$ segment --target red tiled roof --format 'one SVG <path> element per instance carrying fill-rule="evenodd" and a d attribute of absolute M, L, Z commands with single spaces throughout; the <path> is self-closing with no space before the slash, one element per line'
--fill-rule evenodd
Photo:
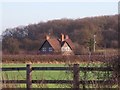
<path fill-rule="evenodd" d="M 65 41 L 67 42 L 72 49 L 76 48 L 75 47 L 72 41 L 70 40 L 72 39 L 66 39 Z"/>
<path fill-rule="evenodd" d="M 65 39 L 65 41 L 63 41 L 61 46 L 63 46 L 65 42 L 69 45 L 69 47 L 73 50 L 75 47 L 72 41 L 70 40 L 72 39 Z"/>
<path fill-rule="evenodd" d="M 55 38 L 52 38 L 47 40 L 51 46 L 52 46 L 54 50 L 60 50 L 61 48 L 60 42 Z"/>

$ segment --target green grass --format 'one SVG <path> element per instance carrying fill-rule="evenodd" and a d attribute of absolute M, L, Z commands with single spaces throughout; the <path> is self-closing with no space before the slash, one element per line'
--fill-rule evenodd
<path fill-rule="evenodd" d="M 72 80 L 73 78 L 73 74 L 71 72 L 67 71 L 68 72 L 64 71 L 32 71 L 32 80 Z M 26 71 L 3 71 L 2 74 L 3 80 L 7 80 L 5 79 L 12 80 L 26 80 Z M 80 75 L 80 80 L 86 80 L 84 79 L 89 80 L 104 79 L 108 76 L 105 77 L 106 74 L 107 76 L 106 72 L 97 72 L 99 71 L 93 72 L 87 72 L 85 77 L 85 72 L 82 72 L 81 70 Z M 61 67 L 65 66 L 65 64 L 32 64 L 32 67 Z M 59 87 L 57 88 L 61 87 L 61 85 L 50 84 L 44 85 L 37 84 L 33 84 L 33 87 L 47 87 L 52 88 L 52 87 L 56 88 Z M 26 67 L 26 64 L 3 64 L 2 67 Z M 106 66 L 103 64 L 96 63 L 98 64 L 93 63 L 91 64 L 80 64 L 81 67 L 85 67 L 87 66 L 91 67 L 89 66 L 95 67 Z M 25 84 L 21 84 L 23 85 L 15 85 L 18 87 L 25 87 Z M 65 87 L 65 84 L 64 86 L 62 85 L 62 87 Z"/>

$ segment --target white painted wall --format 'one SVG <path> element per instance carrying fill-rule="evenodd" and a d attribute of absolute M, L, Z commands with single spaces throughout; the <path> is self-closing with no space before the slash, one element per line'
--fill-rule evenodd
<path fill-rule="evenodd" d="M 69 54 L 73 53 L 73 52 L 70 47 L 69 47 L 67 43 L 63 43 L 65 44 L 61 47 L 61 50 L 62 54 Z"/>

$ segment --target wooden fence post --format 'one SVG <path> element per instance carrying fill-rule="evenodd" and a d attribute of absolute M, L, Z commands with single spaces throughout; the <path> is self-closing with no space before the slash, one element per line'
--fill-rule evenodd
<path fill-rule="evenodd" d="M 27 67 L 26 76 L 26 80 L 27 78 L 26 82 L 27 90 L 30 90 L 32 88 L 32 84 L 31 73 L 32 72 L 31 65 L 29 64 L 27 64 L 26 69 Z"/>
<path fill-rule="evenodd" d="M 73 69 L 73 90 L 79 90 L 79 64 L 74 64 Z"/>

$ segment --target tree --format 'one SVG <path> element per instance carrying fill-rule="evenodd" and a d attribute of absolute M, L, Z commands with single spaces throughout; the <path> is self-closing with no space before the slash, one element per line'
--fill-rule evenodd
<path fill-rule="evenodd" d="M 76 20 L 70 19 L 63 19 L 53 20 L 45 22 L 41 22 L 37 24 L 29 24 L 28 26 L 24 26 L 20 27 L 6 29 L 2 36 L 2 41 L 3 51 L 8 50 L 6 51 L 11 51 L 10 49 L 10 45 L 20 49 L 21 50 L 29 51 L 38 50 L 39 47 L 42 43 L 45 38 L 45 35 L 49 33 L 49 32 L 56 36 L 56 37 L 60 37 L 60 35 L 61 33 L 68 34 L 70 38 L 71 38 L 73 42 L 79 44 L 79 48 L 82 44 L 85 47 L 89 46 L 91 51 L 92 49 L 92 39 L 94 34 L 96 33 L 96 42 L 98 43 L 95 45 L 101 48 L 103 48 L 105 45 L 107 49 L 108 48 L 117 48 L 118 32 L 118 15 L 115 15 L 111 16 L 106 16 L 92 17 L 80 19 L 74 19 Z M 11 38 L 15 40 L 9 41 Z M 16 44 L 13 43 L 18 43 L 18 45 Z"/>
<path fill-rule="evenodd" d="M 15 54 L 19 53 L 19 43 L 16 39 L 12 38 L 8 38 L 4 40 L 3 41 L 3 51 L 4 49 L 11 54 Z"/>
<path fill-rule="evenodd" d="M 92 52 L 93 52 L 94 41 L 91 37 L 88 42 L 89 51 Z"/>

